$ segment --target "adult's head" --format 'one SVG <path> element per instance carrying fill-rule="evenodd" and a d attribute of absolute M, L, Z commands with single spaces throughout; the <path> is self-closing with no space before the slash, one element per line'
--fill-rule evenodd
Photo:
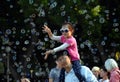
<path fill-rule="evenodd" d="M 57 57 L 57 61 L 60 63 L 63 68 L 67 68 L 68 67 L 71 65 L 71 61 L 68 51 L 64 50 L 62 51 L 60 51 L 56 53 Z"/>
<path fill-rule="evenodd" d="M 117 63 L 114 59 L 110 58 L 111 59 L 107 59 L 105 62 L 105 68 L 108 69 L 106 70 L 110 72 L 112 69 L 117 68 L 118 68 L 118 64 Z"/>
<path fill-rule="evenodd" d="M 62 26 L 62 28 L 60 30 L 62 34 L 63 35 L 67 38 L 71 37 L 73 35 L 74 31 L 74 29 L 71 23 L 64 23 Z"/>

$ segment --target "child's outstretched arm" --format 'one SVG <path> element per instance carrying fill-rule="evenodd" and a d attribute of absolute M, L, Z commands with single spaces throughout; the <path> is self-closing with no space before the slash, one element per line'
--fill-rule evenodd
<path fill-rule="evenodd" d="M 57 47 L 52 50 L 49 50 L 45 52 L 45 56 L 44 59 L 46 60 L 47 59 L 49 54 L 52 54 L 59 51 L 64 50 L 70 45 L 66 43 L 62 44 L 61 46 Z"/>
<path fill-rule="evenodd" d="M 60 41 L 61 37 L 62 36 L 55 36 L 52 32 L 50 28 L 48 26 L 44 25 L 44 27 L 42 27 L 44 32 L 47 32 L 49 36 L 49 38 L 51 38 L 53 40 Z"/>

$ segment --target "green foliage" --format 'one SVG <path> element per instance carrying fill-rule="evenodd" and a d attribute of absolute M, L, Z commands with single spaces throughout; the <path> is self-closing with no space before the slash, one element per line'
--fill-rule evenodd
<path fill-rule="evenodd" d="M 37 14 L 39 17 L 40 18 L 36 21 L 43 22 L 47 22 L 43 20 L 46 20 L 46 17 L 55 24 L 60 25 L 65 21 L 69 21 L 75 24 L 79 21 L 81 22 L 83 30 L 84 30 L 83 33 L 83 38 L 87 38 L 88 36 L 90 36 L 88 33 L 87 35 L 88 29 L 91 35 L 92 35 L 96 35 L 98 39 L 99 38 L 101 37 L 101 26 L 102 26 L 100 22 L 99 21 L 99 20 L 103 15 L 100 14 L 101 10 L 102 12 L 102 7 L 100 6 L 98 1 L 90 0 L 87 1 L 87 2 L 79 0 L 67 0 L 61 1 L 57 0 L 53 1 L 43 0 L 19 0 L 19 2 L 18 2 L 21 6 L 24 12 L 25 16 L 26 17 L 30 16 L 32 14 L 37 13 Z M 97 39 L 95 38 L 91 38 L 91 37 L 87 39 L 93 39 L 93 41 Z M 33 3 L 30 3 L 30 1 L 33 1 Z M 42 21 L 41 19 L 42 16 Z M 42 14 L 44 15 L 41 15 Z"/>
<path fill-rule="evenodd" d="M 3 73 L 4 73 L 4 66 L 2 62 L 0 62 L 0 74 Z"/>
<path fill-rule="evenodd" d="M 1 50 L 3 55 L 5 49 L 4 45 L 10 44 L 9 46 L 13 49 L 14 53 L 11 50 L 11 56 L 16 55 L 14 61 L 18 60 L 23 58 L 26 60 L 29 55 L 31 60 L 27 61 L 21 61 L 26 62 L 31 66 L 32 66 L 29 71 L 34 71 L 35 73 L 39 71 L 37 70 L 42 66 L 44 72 L 46 72 L 47 66 L 43 65 L 50 60 L 46 61 L 43 60 L 44 54 L 44 52 L 48 49 L 50 49 L 59 45 L 59 44 L 52 41 L 48 38 L 48 36 L 43 34 L 41 30 L 43 29 L 41 28 L 44 24 L 48 24 L 52 31 L 53 32 L 58 33 L 57 29 L 59 29 L 55 27 L 61 27 L 61 24 L 66 21 L 76 25 L 75 30 L 75 37 L 78 43 L 78 47 L 80 52 L 81 60 L 86 61 L 84 64 L 92 66 L 93 65 L 92 63 L 97 63 L 102 64 L 101 59 L 106 59 L 103 57 L 114 57 L 114 55 L 111 56 L 111 52 L 113 55 L 117 50 L 119 53 L 120 47 L 120 40 L 119 23 L 120 25 L 119 18 L 119 7 L 112 10 L 112 9 L 107 8 L 107 5 L 104 6 L 100 4 L 100 0 L 48 0 L 18 0 L 17 4 L 13 5 L 12 4 L 13 8 L 9 8 L 13 2 L 9 0 L 5 0 L 8 4 L 5 9 L 8 11 L 4 13 L 5 17 L 0 16 L 0 22 L 2 27 L 2 31 L 0 31 L 1 35 L 1 39 L 0 40 L 2 44 L 1 45 Z M 52 62 L 47 65 L 49 65 L 48 67 L 53 65 L 53 62 Z M 119 59 L 119 55 L 117 55 L 116 57 L 118 61 Z M 3 71 L 2 65 L 0 62 L 0 67 Z M 5 33 L 9 35 L 5 37 Z M 20 7 L 17 9 L 16 5 Z M 88 60 L 92 61 L 92 62 L 88 62 Z M 21 23 L 20 21 L 22 21 L 22 25 Z M 28 69 L 30 68 L 26 68 L 24 69 Z M 18 22 L 13 22 L 16 21 Z"/>

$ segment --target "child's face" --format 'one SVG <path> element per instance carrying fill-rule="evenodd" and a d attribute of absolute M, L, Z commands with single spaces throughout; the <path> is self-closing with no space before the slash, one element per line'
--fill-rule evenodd
<path fill-rule="evenodd" d="M 65 26 L 62 26 L 61 30 L 60 30 L 62 34 L 63 35 L 67 38 L 71 37 L 72 35 L 72 33 L 68 27 L 68 25 L 63 25 Z"/>
<path fill-rule="evenodd" d="M 100 77 L 102 77 L 107 76 L 107 72 L 105 72 L 102 68 L 100 71 Z"/>

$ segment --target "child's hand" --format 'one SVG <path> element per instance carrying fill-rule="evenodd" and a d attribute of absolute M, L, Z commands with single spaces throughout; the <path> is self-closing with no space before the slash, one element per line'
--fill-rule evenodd
<path fill-rule="evenodd" d="M 48 57 L 48 55 L 53 53 L 53 50 L 50 50 L 45 52 L 45 56 L 44 59 L 46 60 Z"/>
<path fill-rule="evenodd" d="M 46 60 L 47 59 L 49 54 L 50 54 L 50 51 L 47 51 L 46 50 L 44 59 Z"/>
<path fill-rule="evenodd" d="M 44 25 L 45 26 L 41 28 L 43 28 L 43 32 L 45 32 L 50 33 L 51 31 L 51 30 L 48 26 Z"/>
<path fill-rule="evenodd" d="M 48 54 L 45 54 L 44 60 L 45 58 L 45 61 L 48 57 Z"/>

